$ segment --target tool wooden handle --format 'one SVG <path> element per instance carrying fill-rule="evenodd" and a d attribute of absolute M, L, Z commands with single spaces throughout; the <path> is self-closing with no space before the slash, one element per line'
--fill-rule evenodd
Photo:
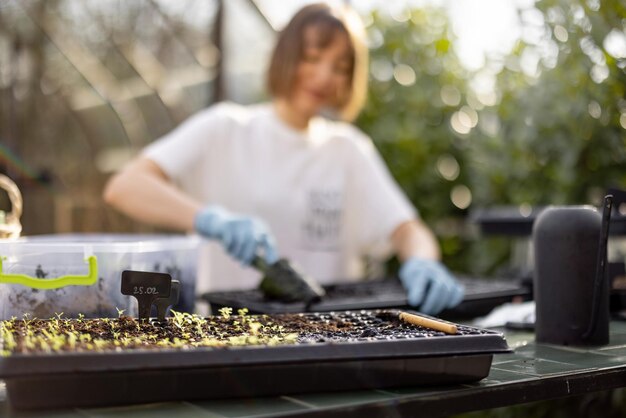
<path fill-rule="evenodd" d="M 449 334 L 456 334 L 458 330 L 456 325 L 445 322 L 439 321 L 405 312 L 401 312 L 399 315 L 399 318 L 404 321 L 412 324 L 432 329 L 443 332 Z"/>

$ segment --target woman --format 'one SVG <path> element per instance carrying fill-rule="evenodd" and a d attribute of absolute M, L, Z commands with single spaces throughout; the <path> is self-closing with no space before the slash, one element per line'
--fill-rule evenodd
<path fill-rule="evenodd" d="M 198 288 L 202 291 L 256 287 L 260 275 L 248 266 L 256 253 L 272 263 L 280 255 L 294 261 L 307 273 L 323 284 L 337 279 L 356 280 L 363 275 L 362 257 L 367 255 L 383 257 L 393 250 L 402 262 L 400 277 L 408 292 L 409 302 L 424 312 L 433 314 L 459 303 L 463 295 L 462 288 L 439 262 L 439 247 L 432 233 L 418 218 L 416 212 L 393 180 L 369 138 L 347 122 L 355 119 L 365 99 L 368 66 L 364 30 L 358 16 L 346 9 L 336 10 L 324 4 L 314 4 L 300 10 L 279 35 L 269 68 L 268 87 L 273 99 L 271 103 L 250 106 L 222 103 L 200 112 L 169 134 L 152 144 L 134 161 L 108 182 L 104 195 L 106 201 L 131 217 L 161 226 L 184 231 L 194 231 L 212 240 L 206 258 L 210 274 L 199 279 Z"/>

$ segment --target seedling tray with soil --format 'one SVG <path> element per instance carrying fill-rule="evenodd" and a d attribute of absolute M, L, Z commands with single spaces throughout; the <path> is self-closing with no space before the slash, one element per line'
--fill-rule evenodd
<path fill-rule="evenodd" d="M 234 316 L 231 309 L 223 308 L 220 316 L 203 317 L 177 312 L 164 322 L 125 317 L 102 319 L 66 319 L 61 316 L 45 320 L 24 318 L 1 322 L 0 328 L 3 343 L 0 364 L 0 378 L 5 380 L 10 404 L 17 409 L 90 406 L 233 397 L 244 397 L 413 385 L 443 384 L 478 381 L 488 375 L 493 354 L 510 351 L 501 333 L 458 325 L 454 335 L 399 320 L 399 311 L 390 310 L 272 315 L 248 315 L 244 308 Z"/>
<path fill-rule="evenodd" d="M 213 292 L 204 294 L 202 298 L 209 303 L 213 313 L 225 306 L 236 307 L 246 307 L 253 313 L 267 313 L 265 314 L 304 312 L 323 312 L 344 310 L 367 309 L 405 308 L 408 304 L 406 292 L 399 280 L 392 278 L 352 283 L 332 284 L 324 286 L 325 294 L 320 301 L 309 304 L 302 301 L 288 302 L 272 299 L 266 296 L 261 289 L 254 289 L 234 291 Z M 485 315 L 495 307 L 512 300 L 517 297 L 527 299 L 532 297 L 532 290 L 514 279 L 492 279 L 469 277 L 459 277 L 459 281 L 465 286 L 465 297 L 462 303 L 454 308 L 443 312 L 441 316 L 445 318 L 467 318 Z"/>

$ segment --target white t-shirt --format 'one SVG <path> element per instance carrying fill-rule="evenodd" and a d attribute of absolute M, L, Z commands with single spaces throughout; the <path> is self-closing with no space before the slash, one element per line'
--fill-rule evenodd
<path fill-rule="evenodd" d="M 294 130 L 280 120 L 271 104 L 244 106 L 223 102 L 196 114 L 170 133 L 146 148 L 143 155 L 159 165 L 175 184 L 202 203 L 218 205 L 238 214 L 255 216 L 265 221 L 276 239 L 278 255 L 289 259 L 320 283 L 356 280 L 363 275 L 362 255 L 383 256 L 390 252 L 390 235 L 400 223 L 417 217 L 415 210 L 394 181 L 369 137 L 350 124 L 315 117 L 306 132 Z M 217 243 L 209 243 L 202 253 L 198 292 L 257 287 L 260 277 L 259 273 L 232 260 Z"/>

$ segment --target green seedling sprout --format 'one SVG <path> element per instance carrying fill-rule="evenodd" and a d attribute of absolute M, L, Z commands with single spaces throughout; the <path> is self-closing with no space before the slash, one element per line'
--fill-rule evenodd
<path fill-rule="evenodd" d="M 246 315 L 248 313 L 248 309 L 246 308 L 241 308 L 237 311 L 240 318 L 242 326 L 243 325 L 245 325 L 246 321 L 250 320 L 249 319 Z"/>
<path fill-rule="evenodd" d="M 257 335 L 259 334 L 259 330 L 262 328 L 262 324 L 258 322 L 251 322 L 249 323 L 250 333 L 253 335 Z"/>
<path fill-rule="evenodd" d="M 228 320 L 230 317 L 232 313 L 233 309 L 230 307 L 224 307 L 220 309 L 219 308 L 219 312 L 223 319 Z"/>
<path fill-rule="evenodd" d="M 77 336 L 73 333 L 69 333 L 68 336 L 67 341 L 70 348 L 74 349 L 78 340 Z"/>

